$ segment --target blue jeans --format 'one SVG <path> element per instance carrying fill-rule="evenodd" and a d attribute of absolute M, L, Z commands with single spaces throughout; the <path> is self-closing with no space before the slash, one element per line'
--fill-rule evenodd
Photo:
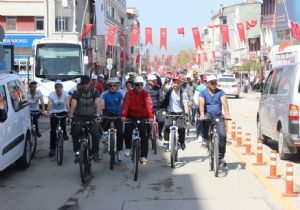
<path fill-rule="evenodd" d="M 220 120 L 220 121 L 216 123 L 216 130 L 219 136 L 219 148 L 220 158 L 224 158 L 226 151 L 226 139 L 227 137 L 226 132 L 225 123 L 223 119 Z M 207 121 L 203 121 L 203 131 L 204 137 L 207 141 L 208 139 L 208 130 L 211 122 L 209 120 Z M 206 115 L 207 118 L 211 118 L 211 116 L 208 112 Z M 223 116 L 214 116 L 220 118 Z"/>

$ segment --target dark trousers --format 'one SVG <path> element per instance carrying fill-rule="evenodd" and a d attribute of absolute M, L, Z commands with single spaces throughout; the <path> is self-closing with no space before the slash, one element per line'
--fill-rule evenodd
<path fill-rule="evenodd" d="M 221 119 L 220 121 L 216 123 L 216 130 L 219 136 L 219 148 L 220 158 L 224 158 L 226 151 L 226 131 L 225 124 L 224 120 Z M 208 130 L 210 125 L 210 121 L 203 121 L 203 131 L 204 137 L 207 141 L 208 137 Z"/>
<path fill-rule="evenodd" d="M 92 137 L 92 153 L 94 154 L 98 153 L 99 149 L 99 144 L 100 136 L 99 129 L 100 126 L 96 124 L 91 124 L 89 127 L 89 132 Z M 74 152 L 75 152 L 79 151 L 80 145 L 79 138 L 82 134 L 81 125 L 79 124 L 74 124 L 76 125 L 72 125 L 72 130 L 73 148 Z M 84 122 L 84 120 L 76 118 L 75 118 L 74 122 Z M 92 120 L 87 120 L 90 121 Z"/>
<path fill-rule="evenodd" d="M 50 149 L 55 149 L 56 147 L 57 135 L 56 130 L 59 122 L 63 131 L 63 135 L 67 135 L 66 128 L 66 118 L 58 119 L 54 117 L 50 117 L 50 128 L 51 126 L 50 135 Z M 66 113 L 64 112 L 62 113 L 55 113 L 59 116 L 66 115 Z"/>
<path fill-rule="evenodd" d="M 184 143 L 185 141 L 185 132 L 184 119 L 180 118 L 177 118 L 176 121 L 176 125 L 178 128 L 178 132 L 179 136 L 178 139 L 179 143 Z M 164 139 L 167 141 L 169 141 L 170 127 L 172 126 L 173 122 L 172 118 L 166 118 L 165 122 Z"/>
<path fill-rule="evenodd" d="M 117 151 L 121 151 L 123 148 L 123 122 L 121 122 L 121 119 L 117 119 L 112 121 L 114 121 L 115 130 L 116 128 L 117 132 Z M 103 126 L 103 130 L 106 131 L 110 128 L 110 124 L 111 120 L 107 119 L 104 119 Z"/>
<path fill-rule="evenodd" d="M 37 133 L 39 133 L 39 127 L 38 120 L 40 115 L 40 111 L 36 110 L 38 111 L 31 111 L 31 117 L 33 125 L 35 125 L 36 134 Z"/>
<path fill-rule="evenodd" d="M 148 134 L 147 136 L 148 130 L 147 132 L 148 127 L 147 124 L 143 123 L 140 123 L 138 127 L 141 140 L 141 157 L 146 157 L 147 159 L 148 151 Z M 130 149 L 132 144 L 132 133 L 134 128 L 135 128 L 133 124 L 126 123 L 125 126 L 125 141 L 126 149 Z"/>

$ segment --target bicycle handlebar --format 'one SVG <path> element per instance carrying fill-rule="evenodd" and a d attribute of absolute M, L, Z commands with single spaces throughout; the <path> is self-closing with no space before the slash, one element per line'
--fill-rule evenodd
<path fill-rule="evenodd" d="M 125 123 L 128 124 L 126 123 L 131 124 L 137 124 L 146 123 L 150 124 L 150 123 L 148 119 L 140 119 L 126 118 L 126 119 Z"/>
<path fill-rule="evenodd" d="M 68 115 L 67 114 L 63 115 L 59 115 L 54 113 L 49 116 L 59 119 L 62 119 L 68 117 Z"/>

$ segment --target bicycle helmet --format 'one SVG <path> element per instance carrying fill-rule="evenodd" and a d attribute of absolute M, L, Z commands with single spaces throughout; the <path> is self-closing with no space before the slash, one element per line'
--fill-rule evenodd
<path fill-rule="evenodd" d="M 175 75 L 175 77 L 174 75 L 172 79 L 174 80 L 172 81 L 177 80 L 182 81 L 182 77 L 178 75 Z"/>
<path fill-rule="evenodd" d="M 144 83 L 144 79 L 140 76 L 136 76 L 138 77 L 135 77 L 134 82 L 135 83 Z"/>
<path fill-rule="evenodd" d="M 151 74 L 147 76 L 147 80 L 157 80 L 157 77 L 154 75 Z"/>
<path fill-rule="evenodd" d="M 107 80 L 107 84 L 115 83 L 119 83 L 119 80 L 116 78 L 110 78 Z"/>

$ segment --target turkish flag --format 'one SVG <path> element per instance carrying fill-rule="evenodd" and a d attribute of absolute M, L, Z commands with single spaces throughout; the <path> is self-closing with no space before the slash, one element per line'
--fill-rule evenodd
<path fill-rule="evenodd" d="M 245 43 L 246 39 L 245 30 L 243 24 L 244 23 L 237 23 L 237 27 L 239 35 L 240 41 Z"/>
<path fill-rule="evenodd" d="M 145 45 L 150 44 L 152 45 L 153 44 L 152 39 L 152 28 L 150 27 L 146 27 L 145 30 Z"/>
<path fill-rule="evenodd" d="M 193 63 L 197 63 L 197 58 L 195 53 L 192 54 L 192 59 Z"/>
<path fill-rule="evenodd" d="M 185 33 L 184 28 L 185 27 L 181 27 L 177 29 L 177 33 L 180 35 L 183 35 L 183 37 Z"/>
<path fill-rule="evenodd" d="M 151 63 L 151 58 L 149 54 L 148 57 L 148 63 Z"/>
<path fill-rule="evenodd" d="M 220 28 L 221 36 L 222 34 L 223 45 L 226 46 L 226 44 L 230 45 L 229 34 L 228 27 L 227 23 L 226 25 L 221 25 Z"/>
<path fill-rule="evenodd" d="M 156 64 L 158 63 L 158 59 L 159 59 L 157 55 L 155 55 L 154 58 L 155 65 Z"/>
<path fill-rule="evenodd" d="M 168 58 L 169 65 L 172 65 L 173 60 L 173 56 L 171 55 L 169 55 Z"/>
<path fill-rule="evenodd" d="M 198 54 L 198 64 L 200 67 L 201 63 L 201 54 Z"/>
<path fill-rule="evenodd" d="M 165 55 L 162 55 L 161 58 L 161 62 L 164 63 L 165 57 Z"/>
<path fill-rule="evenodd" d="M 208 62 L 207 54 L 208 53 L 204 52 L 204 62 Z"/>
<path fill-rule="evenodd" d="M 93 24 L 85 24 L 85 31 L 83 32 L 83 36 L 87 36 L 88 34 L 91 30 L 93 26 Z"/>
<path fill-rule="evenodd" d="M 177 64 L 180 64 L 181 62 L 181 55 L 179 53 L 177 56 Z"/>
<path fill-rule="evenodd" d="M 140 57 L 141 55 L 139 53 L 136 57 L 136 64 L 139 64 L 140 62 Z"/>
<path fill-rule="evenodd" d="M 114 40 L 116 28 L 115 26 L 110 26 L 108 31 L 107 40 L 107 46 L 114 46 Z"/>
<path fill-rule="evenodd" d="M 256 26 L 257 22 L 257 20 L 252 20 L 251 22 L 247 21 L 246 22 L 246 28 L 247 30 Z"/>
<path fill-rule="evenodd" d="M 189 60 L 190 56 L 189 58 L 189 54 L 190 53 L 186 52 L 185 57 L 186 60 Z"/>
<path fill-rule="evenodd" d="M 192 29 L 195 45 L 196 49 L 200 48 L 202 51 L 202 45 L 201 41 L 200 32 L 198 28 L 199 27 L 193 27 Z"/>
<path fill-rule="evenodd" d="M 167 28 L 160 28 L 160 49 L 164 47 L 167 51 Z"/>
<path fill-rule="evenodd" d="M 139 34 L 140 30 L 139 32 L 139 27 L 137 26 L 133 26 L 132 29 L 130 40 L 130 46 L 137 46 L 138 42 Z"/>
<path fill-rule="evenodd" d="M 295 22 L 291 21 L 290 22 L 290 23 L 292 31 L 293 36 L 296 40 L 300 41 L 300 24 L 296 24 Z"/>
<path fill-rule="evenodd" d="M 213 50 L 212 55 L 213 62 L 216 62 L 216 58 L 215 51 L 214 52 Z"/>

